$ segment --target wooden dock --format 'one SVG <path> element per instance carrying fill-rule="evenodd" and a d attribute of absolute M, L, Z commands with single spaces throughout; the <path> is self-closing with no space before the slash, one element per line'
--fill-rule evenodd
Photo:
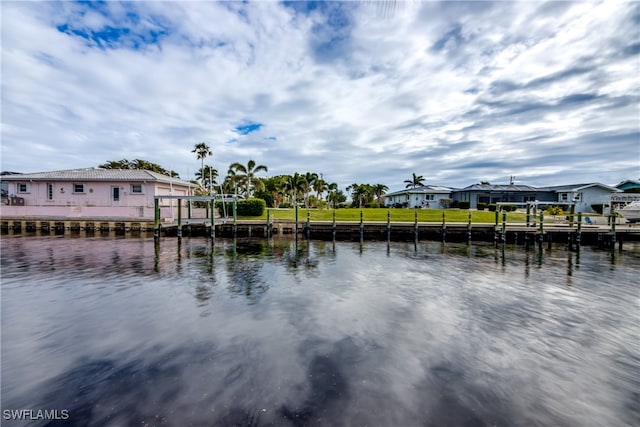
<path fill-rule="evenodd" d="M 312 239 L 333 240 L 438 240 L 455 242 L 474 241 L 488 241 L 512 243 L 544 242 L 609 245 L 626 241 L 640 241 L 640 224 L 592 225 L 547 222 L 542 224 L 508 223 L 466 223 L 367 221 L 343 221 L 239 220 L 216 218 L 212 228 L 212 219 L 186 219 L 180 221 L 156 224 L 153 220 L 62 220 L 58 219 L 44 220 L 32 220 L 3 218 L 0 227 L 3 234 L 35 233 L 64 235 L 69 234 L 92 236 L 102 234 L 164 236 L 248 237 L 267 238 L 279 235 L 291 235 Z"/>

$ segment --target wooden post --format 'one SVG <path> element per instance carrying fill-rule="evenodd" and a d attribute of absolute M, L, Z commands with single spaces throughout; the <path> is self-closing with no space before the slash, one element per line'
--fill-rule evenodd
<path fill-rule="evenodd" d="M 295 226 L 294 230 L 296 238 L 297 238 L 298 232 L 298 204 L 299 203 L 295 202 Z"/>
<path fill-rule="evenodd" d="M 570 205 L 569 222 L 569 227 L 572 228 L 573 228 L 574 222 L 575 208 L 575 204 L 571 204 L 573 205 Z"/>
<path fill-rule="evenodd" d="M 387 240 L 390 241 L 391 233 L 391 229 L 390 216 L 391 210 L 389 207 L 387 214 Z"/>
<path fill-rule="evenodd" d="M 160 234 L 160 213 L 159 200 L 158 198 L 154 198 L 154 238 L 159 238 Z"/>
<path fill-rule="evenodd" d="M 419 230 L 418 225 L 418 210 L 416 207 L 414 214 L 414 239 L 417 243 L 418 239 Z"/>
<path fill-rule="evenodd" d="M 310 237 L 310 210 L 311 209 L 307 208 L 307 213 L 306 230 L 306 236 L 308 240 Z"/>
<path fill-rule="evenodd" d="M 531 206 L 528 202 L 527 204 L 526 215 L 526 226 L 527 228 L 530 226 L 530 222 Z"/>
<path fill-rule="evenodd" d="M 582 212 L 578 212 L 577 222 L 577 226 L 576 243 L 576 250 L 579 251 L 580 247 L 581 237 L 582 217 Z"/>
<path fill-rule="evenodd" d="M 611 204 L 610 211 L 610 216 L 609 214 L 611 229 L 611 241 L 612 249 L 615 249 L 616 235 L 616 216 L 614 212 L 613 204 Z"/>
<path fill-rule="evenodd" d="M 237 233 L 237 199 L 238 198 L 234 197 L 233 206 L 233 234 L 234 238 L 236 237 Z"/>
<path fill-rule="evenodd" d="M 539 242 L 540 246 L 541 246 L 544 239 L 544 212 L 541 211 L 540 213 L 539 220 Z"/>
<path fill-rule="evenodd" d="M 497 206 L 496 205 L 495 216 L 495 226 L 496 228 L 499 224 L 499 211 Z"/>
<path fill-rule="evenodd" d="M 192 215 L 191 205 L 191 201 L 190 198 L 187 202 L 187 209 L 188 219 L 191 219 Z"/>
<path fill-rule="evenodd" d="M 532 215 L 533 220 L 533 224 L 531 224 L 535 227 L 536 226 L 537 210 L 537 202 L 535 205 L 534 203 Z"/>
<path fill-rule="evenodd" d="M 506 241 L 506 211 L 503 211 L 502 216 L 502 223 L 501 238 L 503 243 L 507 242 Z"/>
<path fill-rule="evenodd" d="M 442 239 L 443 242 L 446 241 L 446 217 L 445 212 L 446 212 L 443 208 L 442 217 L 442 225 L 441 229 Z"/>
<path fill-rule="evenodd" d="M 210 237 L 215 240 L 215 198 L 212 198 L 209 203 L 209 207 L 211 214 L 211 224 Z"/>
<path fill-rule="evenodd" d="M 177 235 L 180 239 L 182 236 L 182 199 L 178 198 L 177 200 L 178 204 L 178 226 Z"/>
<path fill-rule="evenodd" d="M 472 214 L 471 210 L 469 210 L 468 215 L 467 233 L 468 235 L 468 242 L 471 242 L 472 236 Z"/>
<path fill-rule="evenodd" d="M 267 208 L 267 217 L 266 221 L 267 233 L 267 237 L 270 238 L 271 236 L 271 227 L 270 214 L 270 210 L 271 209 Z"/>
<path fill-rule="evenodd" d="M 364 235 L 364 228 L 363 215 L 363 211 L 361 208 L 360 213 L 360 239 L 362 242 Z"/>
<path fill-rule="evenodd" d="M 332 240 L 335 241 L 336 237 L 336 210 L 334 207 L 332 214 Z"/>

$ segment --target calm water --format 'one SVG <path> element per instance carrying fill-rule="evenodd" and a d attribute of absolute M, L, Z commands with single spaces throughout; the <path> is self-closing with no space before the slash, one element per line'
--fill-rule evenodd
<path fill-rule="evenodd" d="M 426 426 L 623 426 L 640 425 L 640 323 L 639 296 L 640 246 L 629 244 L 617 254 L 583 248 L 579 256 L 559 246 L 543 253 L 508 247 L 504 252 L 490 247 L 435 243 L 337 242 L 217 240 L 214 247 L 205 239 L 163 239 L 157 247 L 152 239 L 67 238 L 3 236 L 1 257 L 2 409 L 68 410 L 66 425 L 122 426 L 127 425 Z M 2 425 L 47 425 L 47 421 L 19 422 L 2 420 Z"/>

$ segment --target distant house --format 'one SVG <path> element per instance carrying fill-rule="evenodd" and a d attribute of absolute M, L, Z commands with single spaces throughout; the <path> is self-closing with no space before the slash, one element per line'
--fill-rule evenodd
<path fill-rule="evenodd" d="M 0 178 L 7 189 L 7 197 L 3 197 L 3 203 L 0 215 L 4 217 L 46 218 L 125 219 L 154 219 L 154 197 L 158 195 L 191 195 L 196 186 L 189 182 L 145 170 L 131 170 L 87 168 L 46 172 L 5 175 Z M 172 218 L 176 216 L 177 200 L 165 200 L 161 205 L 161 218 Z"/>
<path fill-rule="evenodd" d="M 614 187 L 599 183 L 587 183 L 585 184 L 579 184 L 556 186 L 547 187 L 543 189 L 555 193 L 555 201 L 562 202 L 575 202 L 575 212 L 595 212 L 591 205 L 610 205 L 612 196 L 622 191 Z"/>
<path fill-rule="evenodd" d="M 625 180 L 616 185 L 616 188 L 620 190 L 625 192 L 629 192 L 640 193 L 640 181 L 636 180 Z"/>
<path fill-rule="evenodd" d="M 471 185 L 462 189 L 454 191 L 452 195 L 454 200 L 461 201 L 468 201 L 470 204 L 470 208 L 475 209 L 479 203 L 493 204 L 494 203 L 510 203 L 523 205 L 530 201 L 555 201 L 555 194 L 551 191 L 526 185 L 519 185 L 511 184 L 507 185 L 501 184 L 496 184 L 481 183 Z"/>
<path fill-rule="evenodd" d="M 428 208 L 441 208 L 441 200 L 451 198 L 452 188 L 439 186 L 428 185 L 385 194 L 385 206 L 390 207 Z"/>

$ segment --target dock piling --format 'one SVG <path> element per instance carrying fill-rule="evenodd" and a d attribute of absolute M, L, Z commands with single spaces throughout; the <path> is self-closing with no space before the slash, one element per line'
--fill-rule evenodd
<path fill-rule="evenodd" d="M 182 199 L 177 199 L 178 207 L 178 222 L 177 235 L 180 239 L 182 236 Z"/>
<path fill-rule="evenodd" d="M 336 210 L 334 207 L 332 214 L 332 239 L 335 243 L 336 235 Z"/>
<path fill-rule="evenodd" d="M 390 219 L 391 213 L 391 209 L 389 208 L 387 212 L 387 240 L 389 243 L 391 236 L 391 224 Z"/>

